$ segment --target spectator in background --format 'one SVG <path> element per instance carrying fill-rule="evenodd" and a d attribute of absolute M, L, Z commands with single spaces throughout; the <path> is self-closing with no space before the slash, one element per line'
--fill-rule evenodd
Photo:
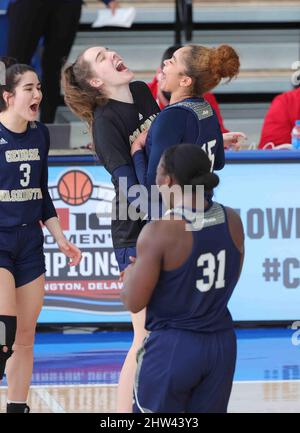
<path fill-rule="evenodd" d="M 162 56 L 160 68 L 159 66 L 156 73 L 151 83 L 147 83 L 150 89 L 160 108 L 161 109 L 170 104 L 170 100 L 171 94 L 160 89 L 161 72 L 164 65 L 164 61 L 171 58 L 176 50 L 182 47 L 181 45 L 175 45 L 167 48 L 164 52 Z M 217 101 L 215 97 L 212 93 L 208 92 L 203 95 L 204 98 L 212 107 L 214 109 L 219 121 L 222 133 L 227 133 L 230 131 L 225 128 L 223 121 Z"/>
<path fill-rule="evenodd" d="M 265 117 L 262 129 L 260 140 L 258 147 L 259 149 L 272 148 L 284 144 L 291 143 L 291 132 L 295 124 L 295 120 L 300 120 L 300 87 L 299 87 L 290 91 L 282 93 L 274 98 Z"/>
<path fill-rule="evenodd" d="M 60 92 L 60 78 L 62 65 L 67 59 L 71 50 L 76 34 L 81 14 L 82 0 L 8 0 L 8 46 L 7 55 L 16 58 L 19 63 L 30 64 L 32 58 L 38 46 L 40 38 L 44 38 L 44 46 L 42 58 L 42 87 L 44 96 L 41 108 L 41 122 L 46 123 L 53 123 L 55 118 L 56 108 L 61 103 Z M 118 6 L 117 0 L 102 0 L 111 10 L 113 14 Z"/>

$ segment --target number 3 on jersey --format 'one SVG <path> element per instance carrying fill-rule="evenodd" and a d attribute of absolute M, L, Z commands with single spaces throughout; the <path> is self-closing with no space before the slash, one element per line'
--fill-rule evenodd
<path fill-rule="evenodd" d="M 20 179 L 20 182 L 21 186 L 26 187 L 28 186 L 30 182 L 30 178 L 31 168 L 30 164 L 26 163 L 20 165 L 20 171 L 22 172 L 23 176 L 24 177 Z"/>
<path fill-rule="evenodd" d="M 207 253 L 203 254 L 199 257 L 197 262 L 197 266 L 203 269 L 203 277 L 208 277 L 205 279 L 200 279 L 196 281 L 196 285 L 197 289 L 201 292 L 206 292 L 210 290 L 214 284 L 215 289 L 225 288 L 225 273 L 226 251 L 222 249 L 216 256 L 211 253 Z M 218 265 L 217 276 L 216 274 L 216 261 L 218 261 Z"/>

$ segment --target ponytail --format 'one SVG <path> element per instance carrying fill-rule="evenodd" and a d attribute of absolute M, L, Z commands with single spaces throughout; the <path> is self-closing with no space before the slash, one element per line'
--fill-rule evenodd
<path fill-rule="evenodd" d="M 91 86 L 88 81 L 92 76 L 92 72 L 89 63 L 82 58 L 81 54 L 76 61 L 76 62 L 71 65 L 65 67 L 62 73 L 62 84 L 64 91 L 64 99 L 66 104 L 75 115 L 87 123 L 91 130 L 94 117 L 94 111 L 98 105 L 106 105 L 108 98 L 100 92 L 98 88 Z"/>
<path fill-rule="evenodd" d="M 222 78 L 228 78 L 228 82 L 238 74 L 240 66 L 239 56 L 235 50 L 230 45 L 222 45 L 216 48 L 210 48 L 198 45 L 188 45 L 184 57 L 185 69 L 185 74 L 193 79 L 191 94 L 193 96 L 198 96 L 210 91 L 219 84 Z"/>

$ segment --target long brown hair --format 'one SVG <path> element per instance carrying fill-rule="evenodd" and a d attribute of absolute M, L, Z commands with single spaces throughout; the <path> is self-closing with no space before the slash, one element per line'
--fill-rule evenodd
<path fill-rule="evenodd" d="M 94 111 L 97 105 L 105 105 L 108 99 L 107 96 L 100 92 L 98 88 L 91 86 L 88 80 L 93 78 L 93 71 L 89 63 L 83 59 L 84 52 L 79 55 L 76 61 L 72 64 L 65 67 L 62 73 L 62 84 L 64 91 L 64 99 L 67 105 L 76 116 L 88 123 L 89 128 L 91 129 L 94 117 Z"/>
<path fill-rule="evenodd" d="M 219 84 L 222 78 L 228 78 L 228 82 L 238 74 L 240 65 L 239 57 L 236 51 L 229 45 L 221 45 L 216 48 L 210 48 L 198 45 L 188 45 L 189 50 L 186 50 L 183 58 L 185 65 L 185 74 L 193 79 L 191 95 L 193 96 L 197 96 L 210 91 Z"/>
<path fill-rule="evenodd" d="M 8 57 L 0 57 L 0 60 L 4 66 L 5 74 L 5 83 L 3 84 L 0 83 L 0 112 L 6 111 L 8 107 L 4 99 L 3 95 L 5 91 L 15 95 L 15 90 L 19 83 L 21 79 L 22 75 L 29 71 L 36 74 L 36 72 L 31 66 L 24 64 L 18 64 L 16 60 Z"/>

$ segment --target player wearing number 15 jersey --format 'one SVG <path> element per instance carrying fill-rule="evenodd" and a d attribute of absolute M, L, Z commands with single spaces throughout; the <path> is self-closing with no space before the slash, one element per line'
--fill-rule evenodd
<path fill-rule="evenodd" d="M 45 276 L 45 267 L 43 249 L 43 234 L 40 221 L 44 223 L 58 244 L 61 251 L 71 259 L 70 266 L 80 263 L 81 254 L 79 249 L 66 240 L 60 226 L 48 189 L 48 169 L 47 160 L 50 141 L 47 128 L 36 120 L 42 96 L 40 83 L 34 70 L 26 65 L 13 64 L 9 66 L 2 62 L 0 80 L 0 382 L 6 369 L 8 387 L 8 397 L 7 412 L 30 412 L 26 402 L 31 378 L 33 363 L 33 346 L 36 322 L 43 303 Z"/>
<path fill-rule="evenodd" d="M 181 144 L 170 148 L 164 152 L 158 167 L 156 181 L 158 186 L 170 187 L 179 185 L 183 193 L 180 197 L 173 196 L 170 210 L 162 219 L 148 224 L 142 231 L 138 239 L 136 261 L 125 270 L 123 299 L 129 310 L 136 312 L 146 307 L 146 329 L 150 332 L 138 354 L 138 365 L 135 384 L 134 412 L 226 412 L 231 391 L 236 358 L 236 340 L 231 316 L 227 305 L 240 275 L 244 252 L 243 226 L 239 217 L 233 210 L 215 202 L 205 200 L 204 213 L 197 209 L 195 186 L 203 184 L 205 192 L 212 192 L 219 181 L 218 177 L 210 172 L 211 164 L 207 156 L 197 145 Z M 187 193 L 184 189 L 184 185 L 192 185 L 194 192 Z M 166 205 L 166 190 L 161 191 Z M 199 230 L 199 220 L 202 224 Z"/>
<path fill-rule="evenodd" d="M 225 164 L 223 138 L 217 115 L 208 102 L 201 95 L 211 90 L 219 84 L 222 78 L 230 79 L 237 75 L 239 68 L 239 57 L 233 48 L 227 45 L 222 45 L 217 48 L 211 48 L 195 45 L 188 45 L 175 51 L 171 59 L 165 60 L 160 86 L 162 91 L 170 92 L 171 96 L 170 103 L 157 117 L 152 124 L 149 130 L 145 144 L 146 155 L 148 161 L 143 162 L 142 144 L 138 137 L 131 149 L 139 182 L 148 187 L 155 184 L 156 171 L 161 155 L 168 147 L 181 143 L 191 143 L 199 145 L 207 154 L 212 163 L 212 170 L 221 170 Z M 141 170 L 142 165 L 146 165 L 146 169 Z M 185 158 L 186 163 L 190 162 Z"/>

